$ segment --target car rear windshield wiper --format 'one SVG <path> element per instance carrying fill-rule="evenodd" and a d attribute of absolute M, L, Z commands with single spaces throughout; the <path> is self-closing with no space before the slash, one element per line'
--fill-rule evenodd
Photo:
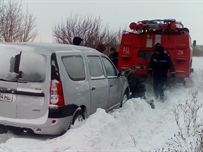
<path fill-rule="evenodd" d="M 26 83 L 28 82 L 24 80 L 20 80 L 20 79 L 16 82 L 21 83 Z"/>
<path fill-rule="evenodd" d="M 17 82 L 17 79 L 10 80 L 6 79 L 0 78 L 0 82 L 1 81 L 13 82 Z"/>
<path fill-rule="evenodd" d="M 16 79 L 11 80 L 0 78 L 0 81 L 15 82 L 22 83 L 27 83 L 27 81 Z"/>

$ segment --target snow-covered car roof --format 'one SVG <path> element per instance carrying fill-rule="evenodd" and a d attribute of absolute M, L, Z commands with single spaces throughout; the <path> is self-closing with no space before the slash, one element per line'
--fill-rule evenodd
<path fill-rule="evenodd" d="M 30 50 L 38 52 L 45 54 L 50 54 L 54 52 L 61 51 L 67 50 L 66 51 L 80 50 L 85 52 L 85 50 L 92 51 L 95 53 L 101 54 L 100 52 L 92 48 L 87 47 L 83 46 L 80 46 L 68 44 L 51 43 L 50 43 L 30 42 L 16 42 L 12 43 L 4 43 L 0 44 L 0 45 L 4 45 L 5 47 L 5 45 L 9 47 L 15 47 L 17 49 L 21 48 L 18 46 L 24 46 L 28 48 L 31 48 L 29 49 L 25 49 L 28 51 L 32 51 Z M 37 48 L 39 49 L 34 49 Z"/>

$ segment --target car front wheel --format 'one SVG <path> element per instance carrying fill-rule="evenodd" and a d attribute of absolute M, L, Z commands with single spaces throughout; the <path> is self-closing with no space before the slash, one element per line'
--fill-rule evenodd
<path fill-rule="evenodd" d="M 129 97 L 128 93 L 126 92 L 128 91 L 126 91 L 123 96 L 121 100 L 121 102 L 120 107 L 124 106 L 122 105 L 126 103 Z"/>

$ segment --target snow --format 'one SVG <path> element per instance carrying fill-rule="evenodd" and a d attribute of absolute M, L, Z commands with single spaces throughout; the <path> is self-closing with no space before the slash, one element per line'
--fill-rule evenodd
<path fill-rule="evenodd" d="M 174 134 L 177 134 L 179 130 L 175 121 L 175 117 L 173 112 L 179 103 L 184 104 L 186 100 L 192 100 L 192 93 L 198 90 L 197 104 L 203 103 L 203 87 L 202 83 L 203 77 L 203 57 L 193 57 L 193 63 L 194 73 L 192 73 L 190 87 L 186 88 L 180 85 L 176 86 L 172 89 L 168 89 L 165 91 L 166 97 L 166 101 L 163 103 L 155 100 L 155 109 L 151 109 L 149 105 L 143 100 L 139 98 L 129 99 L 123 106 L 123 108 L 113 110 L 107 113 L 102 109 L 97 109 L 96 113 L 92 114 L 89 118 L 85 120 L 83 124 L 77 127 L 72 128 L 62 136 L 43 136 L 26 134 L 24 135 L 15 135 L 12 133 L 5 133 L 0 135 L 0 151 L 5 152 L 14 152 L 18 151 L 23 152 L 27 151 L 32 152 L 40 151 L 47 152 L 102 152 L 106 151 L 121 152 L 154 151 L 163 148 L 168 148 L 167 143 L 169 138 L 174 137 Z M 197 116 L 197 122 L 202 122 L 201 116 L 203 115 L 203 108 L 199 108 Z M 183 117 L 180 117 L 180 122 L 183 122 Z M 183 123 L 181 128 L 184 128 Z"/>

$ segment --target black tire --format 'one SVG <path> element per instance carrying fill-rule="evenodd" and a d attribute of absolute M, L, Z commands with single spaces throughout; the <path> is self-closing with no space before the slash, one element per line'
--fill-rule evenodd
<path fill-rule="evenodd" d="M 129 95 L 127 91 L 125 91 L 125 92 L 121 99 L 120 107 L 124 106 L 123 105 L 124 100 L 125 102 L 129 99 Z"/>
<path fill-rule="evenodd" d="M 81 121 L 81 122 L 85 120 L 85 116 L 83 111 L 81 110 L 77 110 L 77 111 L 74 115 L 72 120 L 71 125 L 74 125 L 76 121 L 77 120 Z"/>
<path fill-rule="evenodd" d="M 0 128 L 0 134 L 7 133 L 9 131 L 5 128 Z"/>
<path fill-rule="evenodd" d="M 18 135 L 22 135 L 24 133 L 22 129 L 18 129 L 16 128 L 12 130 L 11 130 L 13 134 Z"/>
<path fill-rule="evenodd" d="M 80 115 L 82 119 L 83 117 L 83 122 L 85 120 L 85 116 L 83 111 L 81 110 L 83 109 L 81 109 L 77 110 L 77 111 L 73 116 L 71 121 L 68 127 L 68 131 L 70 128 L 72 128 L 70 127 L 75 125 L 75 122 Z M 66 130 L 61 133 L 63 134 L 67 132 L 67 130 Z"/>

